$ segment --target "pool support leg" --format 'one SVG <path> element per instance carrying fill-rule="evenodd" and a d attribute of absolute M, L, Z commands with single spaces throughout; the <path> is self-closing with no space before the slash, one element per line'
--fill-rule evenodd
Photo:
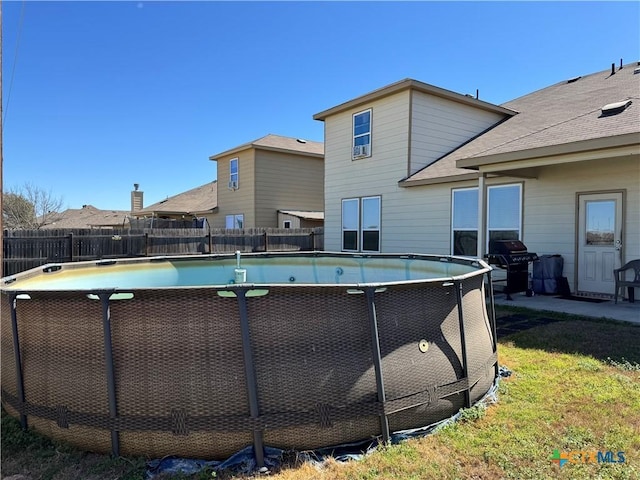
<path fill-rule="evenodd" d="M 462 301 L 462 296 L 463 284 L 459 281 L 454 281 L 455 286 L 459 323 L 461 343 L 462 367 L 462 374 L 463 378 L 469 378 L 468 358 L 467 356 L 466 341 L 464 327 L 464 321 Z M 471 386 L 470 383 L 464 393 L 465 397 L 465 408 L 469 408 L 471 406 L 470 397 L 470 392 Z"/>
<path fill-rule="evenodd" d="M 102 318 L 103 328 L 104 350 L 108 392 L 109 414 L 111 421 L 115 422 L 117 415 L 117 404 L 115 386 L 115 380 L 110 319 L 110 307 L 109 300 L 112 293 L 98 293 L 102 306 Z M 111 436 L 112 456 L 120 456 L 119 434 L 114 425 L 111 428 Z"/>
<path fill-rule="evenodd" d="M 241 288 L 236 290 L 239 308 L 243 350 L 243 356 L 245 371 L 245 376 L 251 417 L 255 419 L 259 418 L 259 409 L 257 389 L 257 381 L 254 364 L 250 335 L 246 294 L 247 288 Z M 254 452 L 258 468 L 264 467 L 264 456 L 263 433 L 262 429 L 254 429 L 253 433 L 254 447 Z"/>
<path fill-rule="evenodd" d="M 9 299 L 11 306 L 11 318 L 14 354 L 16 370 L 17 395 L 20 403 L 20 418 L 21 428 L 26 431 L 28 427 L 26 414 L 24 413 L 25 403 L 24 382 L 22 364 L 19 341 L 17 321 L 17 294 L 13 293 L 9 295 Z"/>
<path fill-rule="evenodd" d="M 383 406 L 383 411 L 380 416 L 380 421 L 383 441 L 386 445 L 390 443 L 390 434 L 388 418 L 384 410 L 384 406 L 386 399 L 382 369 L 382 364 L 377 321 L 377 317 L 374 298 L 375 294 L 375 288 L 366 288 L 365 290 L 367 299 L 368 313 L 371 331 L 371 340 L 372 348 L 378 400 Z"/>
<path fill-rule="evenodd" d="M 493 291 L 493 282 L 492 278 L 491 271 L 487 272 L 488 284 L 489 306 L 489 319 L 491 328 L 491 332 L 493 339 L 493 353 L 496 354 L 497 352 L 497 323 L 496 318 L 494 298 Z M 499 365 L 496 360 L 495 367 L 495 377 L 497 378 L 499 374 Z"/>

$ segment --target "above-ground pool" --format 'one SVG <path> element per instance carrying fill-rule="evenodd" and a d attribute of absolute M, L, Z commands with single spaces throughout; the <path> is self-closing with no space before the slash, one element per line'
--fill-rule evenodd
<path fill-rule="evenodd" d="M 222 459 L 251 444 L 261 464 L 264 445 L 299 450 L 352 442 L 434 423 L 477 401 L 489 390 L 497 373 L 495 326 L 487 313 L 484 281 L 491 269 L 483 261 L 445 256 L 413 255 L 358 255 L 320 252 L 312 253 L 255 254 L 166 257 L 48 265 L 2 279 L 1 332 L 2 403 L 10 414 L 46 435 L 92 451 L 152 457 L 173 456 Z"/>

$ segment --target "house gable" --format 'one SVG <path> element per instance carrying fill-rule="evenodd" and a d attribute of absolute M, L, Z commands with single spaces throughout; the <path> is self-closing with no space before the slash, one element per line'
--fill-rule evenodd
<path fill-rule="evenodd" d="M 415 211 L 405 206 L 412 201 L 397 183 L 412 172 L 423 168 L 476 135 L 516 112 L 419 82 L 407 80 L 376 91 L 315 115 L 314 119 L 325 121 L 325 244 L 328 248 L 340 250 L 342 226 L 342 200 L 363 205 L 363 199 L 380 197 L 380 214 L 382 224 L 398 232 L 408 225 L 415 225 Z M 354 116 L 364 111 L 370 111 L 371 136 L 368 155 L 363 158 L 354 156 Z M 379 241 L 382 249 L 388 248 L 384 234 Z"/>
<path fill-rule="evenodd" d="M 502 106 L 519 112 L 465 144 L 426 168 L 414 174 L 402 182 L 402 186 L 414 186 L 451 180 L 456 176 L 468 174 L 474 170 L 497 174 L 514 174 L 525 177 L 537 177 L 539 167 L 561 163 L 570 163 L 637 154 L 637 146 L 640 141 L 638 108 L 640 108 L 640 74 L 634 73 L 635 63 L 615 69 L 603 71 L 563 81 L 506 103 Z M 607 115 L 602 112 L 603 106 L 620 101 L 627 107 L 615 114 Z"/>
<path fill-rule="evenodd" d="M 277 210 L 282 208 L 319 210 L 323 209 L 323 173 L 324 143 L 270 134 L 213 156 L 209 159 L 217 162 L 217 173 L 220 186 L 218 193 L 218 214 L 211 224 L 215 227 L 225 228 L 227 216 L 242 214 L 245 228 L 262 227 L 276 227 L 278 222 Z M 238 168 L 236 185 L 230 185 L 230 163 L 236 159 Z"/>
<path fill-rule="evenodd" d="M 502 121 L 505 117 L 504 113 L 479 108 L 475 105 L 459 102 L 419 91 L 412 91 L 411 106 L 410 151 L 408 170 L 408 175 L 412 175 L 476 136 Z"/>

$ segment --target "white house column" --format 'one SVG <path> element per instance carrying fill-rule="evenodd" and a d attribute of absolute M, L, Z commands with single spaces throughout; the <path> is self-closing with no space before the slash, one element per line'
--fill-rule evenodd
<path fill-rule="evenodd" d="M 487 253 L 486 249 L 487 239 L 486 241 L 487 223 L 487 208 L 486 173 L 481 173 L 478 180 L 478 221 L 477 244 L 477 254 L 478 258 L 483 258 L 484 254 Z"/>

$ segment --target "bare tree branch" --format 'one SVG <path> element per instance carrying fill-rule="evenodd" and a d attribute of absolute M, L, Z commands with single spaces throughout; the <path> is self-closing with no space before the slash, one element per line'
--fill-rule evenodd
<path fill-rule="evenodd" d="M 51 191 L 47 191 L 30 183 L 25 183 L 20 189 L 12 189 L 3 194 L 2 211 L 4 228 L 9 229 L 39 229 L 55 221 L 60 219 L 63 202 L 62 198 L 54 196 Z"/>

